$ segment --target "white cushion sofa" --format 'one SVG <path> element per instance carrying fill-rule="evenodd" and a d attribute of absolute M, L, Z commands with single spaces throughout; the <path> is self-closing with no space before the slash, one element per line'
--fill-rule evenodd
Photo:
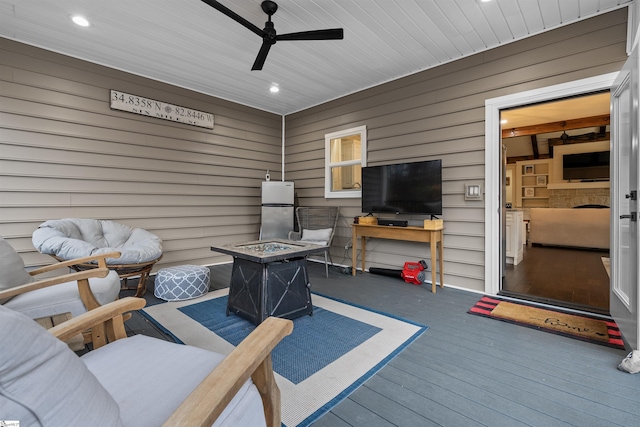
<path fill-rule="evenodd" d="M 529 241 L 533 244 L 600 249 L 608 250 L 610 246 L 610 208 L 530 208 L 530 230 Z"/>

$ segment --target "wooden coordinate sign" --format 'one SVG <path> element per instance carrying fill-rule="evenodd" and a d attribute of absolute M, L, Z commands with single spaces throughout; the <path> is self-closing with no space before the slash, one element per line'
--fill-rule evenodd
<path fill-rule="evenodd" d="M 114 109 L 170 121 L 178 122 L 205 128 L 213 129 L 214 125 L 214 116 L 211 114 L 167 103 L 114 90 L 110 90 L 110 107 Z"/>

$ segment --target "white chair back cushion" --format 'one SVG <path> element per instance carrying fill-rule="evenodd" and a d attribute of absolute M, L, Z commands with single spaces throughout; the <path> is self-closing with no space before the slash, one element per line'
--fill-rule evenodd
<path fill-rule="evenodd" d="M 4 290 L 32 282 L 34 280 L 32 276 L 26 272 L 24 262 L 18 253 L 0 236 L 0 290 Z M 1 305 L 4 301 L 0 300 Z"/>
<path fill-rule="evenodd" d="M 300 240 L 321 245 L 326 245 L 331 237 L 332 228 L 328 228 L 324 229 L 317 229 L 313 230 L 309 229 L 302 229 L 302 236 Z"/>
<path fill-rule="evenodd" d="M 115 401 L 82 362 L 78 356 L 70 350 L 66 344 L 57 339 L 32 320 L 3 306 L 0 306 L 0 341 L 2 348 L 0 352 L 0 417 L 4 420 L 19 420 L 21 426 L 48 426 L 83 427 L 94 425 L 122 426 L 119 414 L 119 409 Z"/>
<path fill-rule="evenodd" d="M 33 319 L 70 312 L 74 317 L 87 311 L 79 295 L 77 282 L 73 281 L 51 286 L 22 294 L 14 297 L 5 303 L 6 307 L 23 314 Z M 90 287 L 99 304 L 104 305 L 117 299 L 120 291 L 120 282 L 118 274 L 111 270 L 105 278 L 89 278 Z"/>
<path fill-rule="evenodd" d="M 161 425 L 204 378 L 223 359 L 222 355 L 191 346 L 181 345 L 142 335 L 136 335 L 112 343 L 83 355 L 81 359 L 115 399 L 120 408 L 122 421 L 126 426 L 145 427 L 156 427 Z M 214 425 L 215 427 L 266 426 L 261 398 L 254 384 L 249 379 L 227 406 Z"/>

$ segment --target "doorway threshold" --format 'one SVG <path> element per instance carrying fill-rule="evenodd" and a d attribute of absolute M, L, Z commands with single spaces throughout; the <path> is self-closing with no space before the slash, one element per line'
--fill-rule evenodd
<path fill-rule="evenodd" d="M 546 306 L 565 309 L 572 312 L 593 315 L 601 316 L 605 318 L 610 318 L 610 312 L 602 308 L 598 307 L 572 303 L 564 301 L 540 297 L 503 290 L 498 293 L 498 296 L 505 297 L 512 299 L 526 301 L 538 304 L 542 306 Z"/>

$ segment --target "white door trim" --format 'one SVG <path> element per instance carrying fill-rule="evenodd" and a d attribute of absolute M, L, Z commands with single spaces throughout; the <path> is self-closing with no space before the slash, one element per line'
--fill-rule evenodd
<path fill-rule="evenodd" d="M 500 129 L 500 111 L 504 109 L 573 96 L 597 91 L 610 89 L 618 73 L 615 72 L 589 78 L 490 99 L 485 100 L 485 246 L 485 294 L 496 295 L 500 291 L 501 273 L 500 267 L 502 258 L 500 236 L 500 172 L 501 168 L 500 159 L 501 136 Z"/>

